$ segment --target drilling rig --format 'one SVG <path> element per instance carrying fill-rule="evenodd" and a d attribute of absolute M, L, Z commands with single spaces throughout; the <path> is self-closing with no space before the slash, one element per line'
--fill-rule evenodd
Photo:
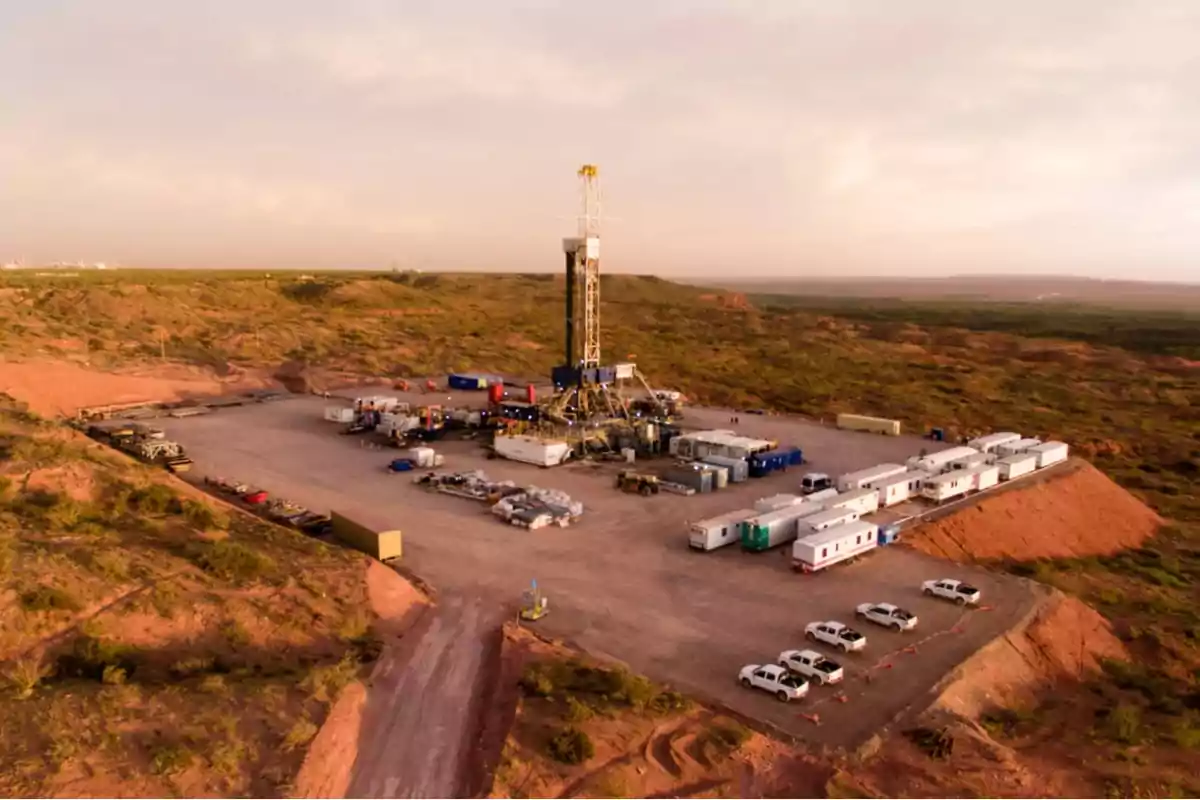
<path fill-rule="evenodd" d="M 600 327 L 600 210 L 601 200 L 598 167 L 586 163 L 578 171 L 582 193 L 582 208 L 577 235 L 562 240 L 565 263 L 565 295 L 564 299 L 565 343 L 563 364 L 553 369 L 551 377 L 557 391 L 547 405 L 548 418 L 567 425 L 598 426 L 633 422 L 625 389 L 633 383 L 640 384 L 659 415 L 666 418 L 667 411 L 634 363 L 620 363 L 609 366 L 602 365 Z"/>

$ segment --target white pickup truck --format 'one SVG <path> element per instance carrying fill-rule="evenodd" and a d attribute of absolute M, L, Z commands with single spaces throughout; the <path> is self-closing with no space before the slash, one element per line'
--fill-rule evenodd
<path fill-rule="evenodd" d="M 844 677 L 844 671 L 840 665 L 817 652 L 812 650 L 788 650 L 780 653 L 778 661 L 779 665 L 793 672 L 816 681 L 822 685 L 827 685 L 841 682 Z"/>
<path fill-rule="evenodd" d="M 739 681 L 745 688 L 757 688 L 773 694 L 782 702 L 803 698 L 809 692 L 809 683 L 804 677 L 790 673 L 786 667 L 771 665 L 746 665 L 739 673 Z"/>
<path fill-rule="evenodd" d="M 806 638 L 812 641 L 822 642 L 839 648 L 844 652 L 858 651 L 864 649 L 867 641 L 864 635 L 842 623 L 834 621 L 814 622 L 806 626 L 805 633 Z"/>
<path fill-rule="evenodd" d="M 918 622 L 918 617 L 906 610 L 889 603 L 865 603 L 857 606 L 855 614 L 860 619 L 865 619 L 882 626 L 892 628 L 897 631 L 901 632 L 914 629 Z"/>
<path fill-rule="evenodd" d="M 929 596 L 936 596 L 951 600 L 960 605 L 977 605 L 981 597 L 980 591 L 976 588 L 958 580 L 952 579 L 942 579 L 938 580 L 925 581 L 922 585 L 922 592 Z"/>

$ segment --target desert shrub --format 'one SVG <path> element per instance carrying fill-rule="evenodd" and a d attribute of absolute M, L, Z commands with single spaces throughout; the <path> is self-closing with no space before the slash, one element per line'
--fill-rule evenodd
<path fill-rule="evenodd" d="M 1140 739 L 1142 720 L 1141 710 L 1136 706 L 1122 703 L 1113 708 L 1106 719 L 1106 733 L 1115 740 L 1127 744 L 1136 744 Z"/>
<path fill-rule="evenodd" d="M 582 722 L 594 716 L 594 711 L 588 704 L 571 695 L 566 698 L 566 710 L 563 716 L 570 722 Z"/>
<path fill-rule="evenodd" d="M 312 699 L 325 703 L 332 702 L 346 685 L 351 683 L 357 677 L 360 665 L 349 653 L 336 663 L 314 666 L 301 681 L 301 688 L 309 693 Z"/>
<path fill-rule="evenodd" d="M 22 700 L 29 698 L 42 680 L 50 676 L 54 667 L 44 664 L 40 657 L 29 657 L 16 660 L 9 665 L 0 675 L 15 699 Z"/>
<path fill-rule="evenodd" d="M 70 652 L 60 655 L 56 663 L 56 671 L 62 676 L 100 681 L 113 685 L 126 679 L 134 674 L 136 668 L 133 649 L 121 643 L 85 633 L 75 639 Z M 118 682 L 115 669 L 121 670 L 123 675 Z"/>
<path fill-rule="evenodd" d="M 129 501 L 132 507 L 141 512 L 155 514 L 168 513 L 180 513 L 183 507 L 176 493 L 170 488 L 161 484 L 155 483 L 136 489 L 130 494 Z"/>
<path fill-rule="evenodd" d="M 660 692 L 653 697 L 649 704 L 649 710 L 658 714 L 676 713 L 688 710 L 691 706 L 691 701 L 683 695 L 674 691 L 668 690 Z"/>
<path fill-rule="evenodd" d="M 594 744 L 586 733 L 573 726 L 567 726 L 556 733 L 548 742 L 547 751 L 551 758 L 565 764 L 582 764 L 595 755 Z"/>
<path fill-rule="evenodd" d="M 290 752 L 307 744 L 318 732 L 318 728 L 306 715 L 296 722 L 288 731 L 284 737 L 281 746 L 284 752 Z"/>
<path fill-rule="evenodd" d="M 168 776 L 176 774 L 185 770 L 195 762 L 195 754 L 181 743 L 170 743 L 157 748 L 153 753 L 151 760 L 151 769 L 156 775 Z"/>
<path fill-rule="evenodd" d="M 78 611 L 82 606 L 75 597 L 65 590 L 55 587 L 41 585 L 20 594 L 20 601 L 23 608 L 27 611 L 35 612 L 46 611 Z"/>
<path fill-rule="evenodd" d="M 219 578 L 245 583 L 262 579 L 274 572 L 276 565 L 271 558 L 240 543 L 227 540 L 222 540 L 196 545 L 191 552 L 192 560 L 202 569 Z"/>
<path fill-rule="evenodd" d="M 703 735 L 703 740 L 715 748 L 718 752 L 727 753 L 737 750 L 751 739 L 752 733 L 748 728 L 732 720 L 726 720 L 712 724 L 707 728 Z"/>
<path fill-rule="evenodd" d="M 526 665 L 518 684 L 527 694 L 539 697 L 547 697 L 552 695 L 556 688 L 551 676 L 543 664 L 539 663 Z"/>
<path fill-rule="evenodd" d="M 190 525 L 200 530 L 226 529 L 229 520 L 205 503 L 189 499 L 182 502 L 182 513 Z"/>

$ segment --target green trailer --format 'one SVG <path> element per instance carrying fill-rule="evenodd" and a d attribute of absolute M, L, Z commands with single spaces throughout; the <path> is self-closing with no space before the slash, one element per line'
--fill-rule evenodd
<path fill-rule="evenodd" d="M 400 558 L 402 554 L 402 538 L 400 530 L 382 530 L 362 524 L 335 511 L 330 514 L 331 528 L 335 538 L 342 543 L 367 554 L 381 561 Z"/>

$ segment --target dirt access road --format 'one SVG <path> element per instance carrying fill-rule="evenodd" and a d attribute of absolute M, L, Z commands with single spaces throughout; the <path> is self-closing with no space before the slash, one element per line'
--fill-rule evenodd
<path fill-rule="evenodd" d="M 534 577 L 551 597 L 552 614 L 537 625 L 592 652 L 624 661 L 637 671 L 818 744 L 853 747 L 916 702 L 978 648 L 1011 627 L 1031 608 L 1034 598 L 1024 581 L 954 564 L 894 546 L 816 576 L 798 576 L 790 570 L 789 548 L 749 555 L 734 547 L 701 554 L 686 547 L 687 522 L 752 505 L 757 497 L 796 489 L 798 471 L 743 483 L 709 495 L 640 497 L 615 492 L 611 468 L 580 464 L 549 470 L 503 461 L 487 461 L 473 442 L 441 442 L 447 470 L 483 469 L 494 478 L 561 489 L 585 503 L 585 516 L 578 526 L 527 531 L 505 525 L 473 501 L 423 492 L 407 476 L 389 474 L 384 468 L 396 451 L 365 449 L 357 438 L 336 435 L 337 426 L 321 420 L 322 400 L 296 399 L 223 410 L 203 417 L 161 420 L 170 437 L 184 444 L 197 463 L 196 473 L 238 478 L 315 509 L 337 509 L 371 525 L 404 530 L 405 566 L 447 595 L 479 599 L 488 607 L 511 607 Z M 736 673 L 745 664 L 773 661 L 783 649 L 804 647 L 803 626 L 814 620 L 852 621 L 854 606 L 866 602 L 899 602 L 921 617 L 919 637 L 870 628 L 868 652 L 846 658 L 845 703 L 832 688 L 817 688 L 801 704 L 787 705 L 737 686 Z M 761 420 L 779 440 L 801 444 L 810 460 L 831 472 L 862 468 L 916 453 L 927 444 L 919 440 L 850 433 L 785 418 Z M 920 596 L 921 580 L 953 576 L 968 579 L 982 588 L 989 610 L 964 614 L 954 606 Z M 819 707 L 820 725 L 801 715 Z"/>
<path fill-rule="evenodd" d="M 488 634 L 503 622 L 500 613 L 477 597 L 442 596 L 434 607 L 427 610 L 401 646 L 389 649 L 371 678 L 359 739 L 360 745 L 347 795 L 353 797 L 462 797 L 472 761 L 468 758 L 476 729 L 475 711 L 480 673 L 487 657 Z"/>

